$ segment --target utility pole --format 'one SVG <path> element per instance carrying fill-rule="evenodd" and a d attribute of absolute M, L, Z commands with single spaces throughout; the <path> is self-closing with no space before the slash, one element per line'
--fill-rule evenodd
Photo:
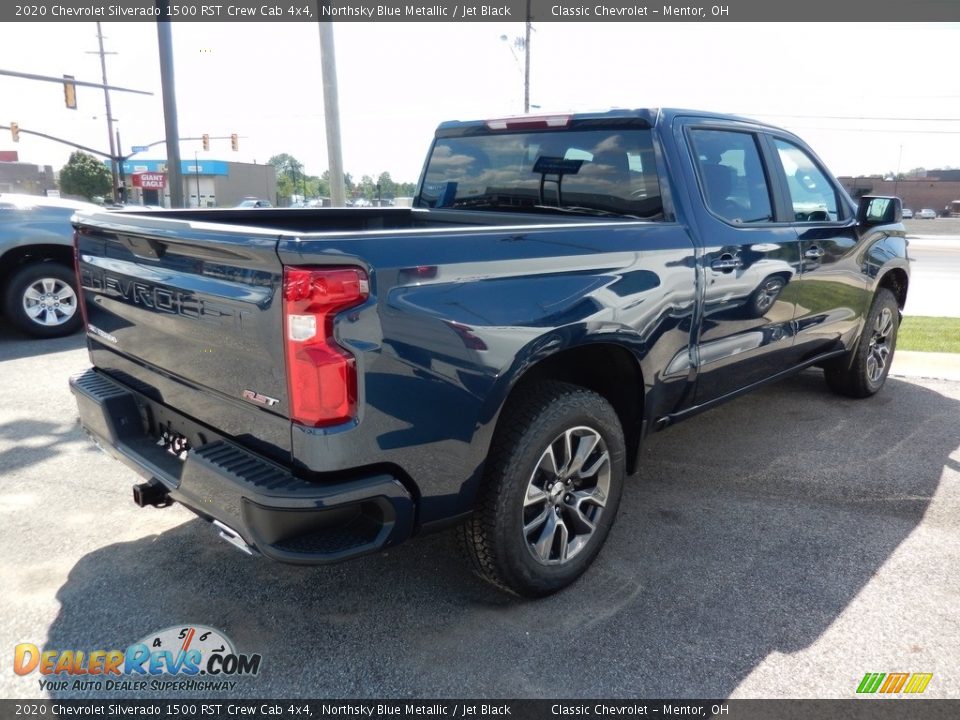
<path fill-rule="evenodd" d="M 508 47 L 515 61 L 518 65 L 520 61 L 515 50 L 522 48 L 524 52 L 523 72 L 524 80 L 523 110 L 525 114 L 529 113 L 530 105 L 530 65 L 531 53 L 530 49 L 532 29 L 531 0 L 527 0 L 526 5 L 525 32 L 523 37 L 519 36 L 512 38 L 504 34 L 500 36 L 500 40 L 508 43 Z"/>
<path fill-rule="evenodd" d="M 898 187 L 901 168 L 902 156 L 902 143 L 899 147 L 898 161 L 896 173 L 894 177 L 894 196 L 897 196 Z"/>
<path fill-rule="evenodd" d="M 524 74 L 524 114 L 529 113 L 530 101 L 530 53 L 531 31 L 531 0 L 527 0 L 526 7 L 525 37 L 524 42 L 525 57 Z"/>
<path fill-rule="evenodd" d="M 332 207 L 344 207 L 346 203 L 339 118 L 337 79 L 334 44 L 333 25 L 329 22 L 319 22 L 319 29 L 325 119 L 331 200 Z"/>
<path fill-rule="evenodd" d="M 116 150 L 118 159 L 117 162 L 119 174 L 119 185 L 120 189 L 119 194 L 119 201 L 126 204 L 127 194 L 125 175 L 125 171 L 123 166 L 124 160 L 119 130 L 116 130 Z"/>
<path fill-rule="evenodd" d="M 182 208 L 184 204 L 184 191 L 180 156 L 178 122 L 176 100 L 171 28 L 170 21 L 157 21 L 157 28 L 166 140 L 167 156 L 167 172 L 170 194 L 170 200 L 172 208 Z M 166 17 L 169 5 L 168 0 L 157 0 L 157 5 L 162 17 Z"/>
<path fill-rule="evenodd" d="M 201 207 L 200 202 L 200 186 L 199 169 L 198 152 L 199 151 L 195 150 L 195 159 L 194 170 L 196 183 L 197 203 L 197 207 L 200 208 Z"/>
<path fill-rule="evenodd" d="M 106 116 L 111 158 L 112 189 L 115 202 L 120 202 L 118 183 L 117 149 L 115 145 L 113 125 L 114 120 L 112 116 L 105 57 L 108 54 L 117 54 L 113 52 L 107 52 L 104 48 L 101 22 L 96 22 L 99 51 L 90 51 L 86 54 L 99 54 L 101 66 L 104 91 Z"/>

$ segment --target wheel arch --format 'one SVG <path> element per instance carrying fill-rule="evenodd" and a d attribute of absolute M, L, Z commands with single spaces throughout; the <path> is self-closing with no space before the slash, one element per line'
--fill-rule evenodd
<path fill-rule="evenodd" d="M 883 288 L 891 290 L 896 298 L 900 310 L 902 315 L 905 306 L 909 284 L 909 278 L 907 273 L 903 268 L 895 267 L 883 274 L 877 283 L 875 292 Z"/>
<path fill-rule="evenodd" d="M 503 418 L 503 411 L 512 397 L 533 383 L 549 380 L 565 382 L 596 392 L 610 403 L 617 415 L 623 430 L 627 457 L 627 474 L 635 472 L 642 431 L 644 392 L 644 381 L 639 361 L 633 352 L 623 344 L 607 341 L 596 341 L 563 348 L 527 366 L 515 376 L 501 404 L 493 434 Z"/>

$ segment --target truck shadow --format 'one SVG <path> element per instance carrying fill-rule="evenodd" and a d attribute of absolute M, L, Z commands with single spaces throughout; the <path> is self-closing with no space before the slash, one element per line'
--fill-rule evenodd
<path fill-rule="evenodd" d="M 818 373 L 808 372 L 651 437 L 643 449 L 642 471 L 627 484 L 617 524 L 595 566 L 569 590 L 541 601 L 521 601 L 502 595 L 469 575 L 448 531 L 351 563 L 319 569 L 284 566 L 246 557 L 214 539 L 212 528 L 193 520 L 159 535 L 106 546 L 82 557 L 57 595 L 61 610 L 49 630 L 45 650 L 122 648 L 154 630 L 194 622 L 223 630 L 241 652 L 263 654 L 261 674 L 241 679 L 230 693 L 205 693 L 212 697 L 727 697 L 770 653 L 806 649 L 824 633 L 922 519 L 956 448 L 960 404 L 930 389 L 892 379 L 881 395 L 868 401 L 847 401 L 828 395 Z M 77 698 L 87 693 L 67 689 L 54 695 Z"/>

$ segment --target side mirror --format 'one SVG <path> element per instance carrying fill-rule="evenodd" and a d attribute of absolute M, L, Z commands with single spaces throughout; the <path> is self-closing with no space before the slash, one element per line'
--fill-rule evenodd
<path fill-rule="evenodd" d="M 902 222 L 902 202 L 899 197 L 887 196 L 876 196 L 864 195 L 859 198 L 857 217 L 858 223 L 862 225 L 881 225 Z"/>

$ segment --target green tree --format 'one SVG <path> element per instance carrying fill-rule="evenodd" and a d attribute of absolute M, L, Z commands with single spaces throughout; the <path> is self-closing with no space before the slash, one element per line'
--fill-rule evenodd
<path fill-rule="evenodd" d="M 72 153 L 67 163 L 60 171 L 60 191 L 67 195 L 77 195 L 91 199 L 95 196 L 112 195 L 112 180 L 109 168 L 93 156 L 78 150 Z"/>
<path fill-rule="evenodd" d="M 286 153 L 282 153 L 269 158 L 268 163 L 272 165 L 277 169 L 278 175 L 281 173 L 289 172 L 290 168 L 294 168 L 298 172 L 302 171 L 303 164 L 290 154 Z"/>
<path fill-rule="evenodd" d="M 310 184 L 308 185 L 311 189 L 312 193 L 311 197 L 330 197 L 329 171 L 325 171 L 323 175 L 319 178 L 312 176 L 309 178 Z"/>
<path fill-rule="evenodd" d="M 377 183 L 380 187 L 379 191 L 382 198 L 391 198 L 397 196 L 397 183 L 393 181 L 388 171 L 384 171 L 377 177 Z"/>
<path fill-rule="evenodd" d="M 354 188 L 354 194 L 367 200 L 372 200 L 375 196 L 375 182 L 370 175 L 362 175 L 359 185 Z"/>
<path fill-rule="evenodd" d="M 300 195 L 304 194 L 303 164 L 290 154 L 282 153 L 269 158 L 268 163 L 274 166 L 277 171 L 277 195 L 282 198 L 289 198 L 293 195 Z"/>

